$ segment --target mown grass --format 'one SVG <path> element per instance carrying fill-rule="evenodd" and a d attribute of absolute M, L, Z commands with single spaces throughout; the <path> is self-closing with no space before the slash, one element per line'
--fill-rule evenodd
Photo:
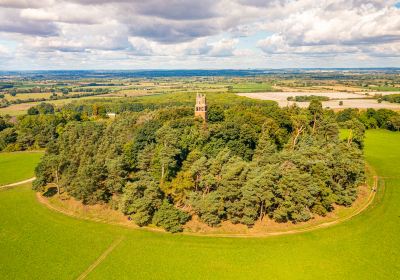
<path fill-rule="evenodd" d="M 3 185 L 28 179 L 34 176 L 34 166 L 36 166 L 44 152 L 34 151 L 36 152 L 24 152 L 4 153 L 0 153 L 0 186 Z"/>
<path fill-rule="evenodd" d="M 400 133 L 377 130 L 367 132 L 365 154 L 368 161 L 383 178 L 376 199 L 366 211 L 350 220 L 332 227 L 301 234 L 261 238 L 215 238 L 165 234 L 128 229 L 121 227 L 79 220 L 56 213 L 37 203 L 33 192 L 29 190 L 29 186 L 0 191 L 0 265 L 1 277 L 5 279 L 74 279 L 88 267 L 116 239 L 125 236 L 124 240 L 109 254 L 107 258 L 88 275 L 88 279 L 400 279 L 400 179 L 400 147 Z"/>
<path fill-rule="evenodd" d="M 7 190 L 0 190 L 0 215 L 1 219 L 0 234 L 0 279 L 76 279 L 87 267 L 89 263 L 97 258 L 111 243 L 118 232 L 109 227 L 99 224 L 73 219 L 55 212 L 50 211 L 35 200 L 35 194 L 30 189 L 30 185 L 26 185 Z"/>

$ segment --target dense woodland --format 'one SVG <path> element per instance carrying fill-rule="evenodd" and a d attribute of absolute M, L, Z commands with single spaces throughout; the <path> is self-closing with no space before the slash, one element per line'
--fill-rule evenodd
<path fill-rule="evenodd" d="M 48 103 L 42 103 L 28 110 L 28 114 L 21 116 L 16 119 L 6 116 L 0 116 L 0 151 L 15 151 L 45 148 L 48 143 L 57 139 L 60 133 L 68 122 L 75 121 L 81 122 L 92 121 L 96 121 L 106 119 L 106 112 L 114 112 L 120 114 L 128 112 L 138 112 L 153 111 L 164 108 L 182 107 L 193 108 L 194 97 L 189 94 L 167 94 L 137 98 L 105 99 L 80 101 L 55 109 L 54 106 Z M 362 123 L 366 129 L 373 128 L 380 128 L 398 131 L 400 130 L 400 113 L 386 109 L 373 110 L 345 109 L 336 113 L 336 119 L 340 128 L 346 128 L 348 121 L 355 119 Z M 213 94 L 209 93 L 211 108 L 210 117 L 212 122 L 213 108 L 219 108 L 223 110 L 233 106 L 251 107 L 266 106 L 273 106 L 274 102 L 266 101 L 258 101 L 239 97 L 234 95 L 226 94 Z"/>
<path fill-rule="evenodd" d="M 400 115 L 398 112 L 387 109 L 380 109 L 376 110 L 372 109 L 363 110 L 355 109 L 348 108 L 338 112 L 336 118 L 338 122 L 341 127 L 345 127 L 347 122 L 351 120 L 356 119 L 363 124 L 366 129 L 372 129 L 379 128 L 386 129 L 394 131 L 400 131 Z"/>
<path fill-rule="evenodd" d="M 174 95 L 122 100 L 105 100 L 70 104 L 58 109 L 49 104 L 43 103 L 30 109 L 27 115 L 22 116 L 16 121 L 6 117 L 0 117 L 0 150 L 9 151 L 46 148 L 46 153 L 36 172 L 35 190 L 42 191 L 50 184 L 57 187 L 59 193 L 71 196 L 87 204 L 105 203 L 129 216 L 136 224 L 143 226 L 152 223 L 173 232 L 181 231 L 183 225 L 195 214 L 207 225 L 217 226 L 224 220 L 251 226 L 258 220 L 267 217 L 279 222 L 300 222 L 309 220 L 315 215 L 325 216 L 336 204 L 350 206 L 357 196 L 357 187 L 365 181 L 362 147 L 365 129 L 377 127 L 398 130 L 399 113 L 388 110 L 366 110 L 347 109 L 335 114 L 332 110 L 323 110 L 320 101 L 314 99 L 307 110 L 296 107 L 279 108 L 274 102 L 256 101 L 229 94 L 209 94 L 208 123 L 193 117 L 194 95 Z M 344 141 L 339 139 L 339 128 L 350 128 L 350 137 Z M 110 111 L 119 113 L 115 119 L 108 119 L 105 113 Z"/>
<path fill-rule="evenodd" d="M 229 94 L 209 94 L 209 119 L 207 123 L 193 117 L 194 95 L 163 96 L 121 101 L 102 101 L 71 104 L 56 110 L 50 105 L 42 104 L 30 110 L 29 115 L 21 116 L 15 124 L 6 118 L 1 119 L 0 148 L 4 150 L 18 150 L 47 147 L 46 154 L 36 170 L 35 190 L 43 191 L 50 183 L 57 187 L 59 193 L 69 195 L 88 204 L 106 203 L 127 215 L 139 226 L 154 224 L 172 232 L 181 231 L 184 224 L 194 215 L 208 225 L 217 226 L 224 220 L 251 226 L 258 220 L 268 217 L 279 222 L 300 222 L 309 220 L 315 215 L 325 216 L 336 205 L 350 206 L 357 196 L 357 187 L 365 181 L 363 156 L 362 152 L 365 127 L 392 127 L 391 120 L 399 115 L 388 110 L 368 111 L 346 110 L 336 114 L 330 110 L 323 110 L 320 101 L 313 100 L 307 110 L 296 107 L 280 108 L 274 103 L 250 100 Z M 339 139 L 339 127 L 351 129 L 350 137 L 344 141 Z M 116 119 L 109 119 L 104 115 L 111 110 L 118 113 Z M 369 123 L 374 125 L 365 125 L 365 115 Z"/>

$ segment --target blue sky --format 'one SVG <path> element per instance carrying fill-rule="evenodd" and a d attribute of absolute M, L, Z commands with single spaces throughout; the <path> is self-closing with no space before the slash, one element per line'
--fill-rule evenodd
<path fill-rule="evenodd" d="M 174 0 L 43 0 L 39 1 L 21 0 L 0 0 L 0 70 L 48 69 L 176 69 L 267 68 L 306 67 L 400 67 L 400 1 L 360 0 Z"/>

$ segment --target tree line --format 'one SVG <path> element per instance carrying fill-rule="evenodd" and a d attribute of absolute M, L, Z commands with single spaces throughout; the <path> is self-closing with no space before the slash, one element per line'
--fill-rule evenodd
<path fill-rule="evenodd" d="M 336 118 L 339 123 L 342 127 L 346 127 L 346 123 L 354 119 L 356 119 L 364 125 L 366 129 L 372 129 L 379 128 L 386 129 L 394 131 L 400 131 L 400 115 L 398 112 L 387 109 L 377 109 L 379 110 L 371 109 L 363 110 L 348 108 L 338 112 Z"/>
<path fill-rule="evenodd" d="M 400 94 L 392 94 L 388 95 L 385 95 L 381 97 L 382 100 L 387 101 L 391 103 L 400 103 Z"/>

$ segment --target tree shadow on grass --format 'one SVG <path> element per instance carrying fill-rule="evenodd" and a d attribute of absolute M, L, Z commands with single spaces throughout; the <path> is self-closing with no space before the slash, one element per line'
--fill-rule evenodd
<path fill-rule="evenodd" d="M 43 193 L 43 196 L 47 197 L 51 197 L 55 195 L 56 193 L 57 195 L 57 188 L 55 187 L 50 187 L 46 190 L 47 191 Z"/>

